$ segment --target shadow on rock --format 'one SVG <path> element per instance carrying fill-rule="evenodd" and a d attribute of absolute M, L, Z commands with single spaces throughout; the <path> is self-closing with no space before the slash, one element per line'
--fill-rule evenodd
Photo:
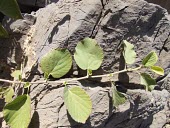
<path fill-rule="evenodd" d="M 127 73 L 128 72 L 123 72 L 125 73 L 119 73 L 118 77 L 119 81 L 123 82 L 124 83 L 129 83 L 129 77 Z M 125 60 L 123 56 L 123 54 L 120 55 L 119 67 L 119 71 L 124 70 L 126 66 Z"/>
<path fill-rule="evenodd" d="M 40 124 L 39 120 L 39 116 L 37 111 L 35 111 L 33 115 L 30 123 L 29 128 L 40 128 L 39 125 L 40 127 L 39 122 Z"/>

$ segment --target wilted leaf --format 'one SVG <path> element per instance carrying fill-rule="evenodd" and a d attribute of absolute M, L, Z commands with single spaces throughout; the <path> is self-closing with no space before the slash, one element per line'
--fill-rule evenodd
<path fill-rule="evenodd" d="M 4 38 L 8 38 L 9 37 L 8 33 L 4 28 L 1 23 L 0 26 L 0 37 Z"/>
<path fill-rule="evenodd" d="M 17 0 L 0 0 L 0 11 L 4 14 L 11 18 L 19 19 L 23 17 L 22 16 L 18 5 L 16 1 Z"/>
<path fill-rule="evenodd" d="M 101 48 L 94 39 L 89 38 L 85 38 L 85 39 L 78 43 L 76 47 L 76 51 L 74 55 L 74 58 L 77 64 L 81 69 L 86 70 L 96 70 L 100 67 L 103 60 L 103 56 L 104 58 L 103 52 Z"/>
<path fill-rule="evenodd" d="M 112 91 L 113 92 L 112 97 L 113 105 L 117 107 L 118 106 L 125 103 L 126 102 L 126 98 L 125 95 L 118 91 L 117 90 L 115 86 L 113 84 Z"/>
<path fill-rule="evenodd" d="M 5 102 L 8 103 L 12 101 L 12 98 L 14 94 L 14 91 L 12 87 L 11 87 L 7 89 L 4 94 Z"/>
<path fill-rule="evenodd" d="M 154 66 L 156 63 L 158 59 L 157 54 L 153 51 L 151 52 L 143 59 L 142 64 L 147 67 Z"/>
<path fill-rule="evenodd" d="M 7 123 L 8 124 L 12 127 L 10 128 L 27 128 L 30 122 L 31 118 L 31 103 L 30 96 L 26 95 L 22 95 L 20 96 L 19 96 L 11 102 L 6 105 L 3 110 L 3 112 L 4 118 Z"/>
<path fill-rule="evenodd" d="M 123 55 L 126 63 L 129 64 L 133 64 L 135 61 L 136 57 L 136 53 L 134 49 L 134 45 L 130 43 L 125 40 L 123 40 L 123 44 L 124 48 Z"/>
<path fill-rule="evenodd" d="M 147 91 L 152 91 L 154 88 L 156 84 L 156 82 L 149 74 L 145 73 L 141 73 L 140 76 L 141 74 L 140 78 L 142 86 L 143 85 L 145 85 Z"/>
<path fill-rule="evenodd" d="M 160 75 L 164 75 L 164 71 L 161 67 L 157 66 L 152 66 L 151 69 L 152 71 Z"/>
<path fill-rule="evenodd" d="M 57 49 L 53 50 L 48 53 L 42 58 L 40 63 L 42 71 L 44 72 L 45 76 L 45 78 L 48 78 L 50 74 L 51 75 L 55 78 L 59 78 L 65 75 L 70 69 L 72 65 L 72 57 L 69 51 L 65 49 Z"/>
<path fill-rule="evenodd" d="M 82 89 L 78 87 L 73 87 L 70 89 L 69 90 L 67 86 L 66 86 L 64 90 L 64 102 L 69 113 L 74 120 L 81 123 L 85 123 L 89 116 L 92 110 L 92 103 L 90 98 L 88 94 Z"/>
<path fill-rule="evenodd" d="M 21 70 L 15 70 L 12 74 L 11 72 L 11 76 L 16 80 L 21 80 L 22 79 L 21 76 L 22 75 Z"/>

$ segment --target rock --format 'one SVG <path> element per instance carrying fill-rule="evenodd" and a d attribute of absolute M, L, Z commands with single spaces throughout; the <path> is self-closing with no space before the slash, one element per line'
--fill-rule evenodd
<path fill-rule="evenodd" d="M 169 91 L 170 93 L 170 68 L 167 68 L 165 71 L 165 76 L 159 78 L 157 83 L 158 83 L 159 86 L 163 89 L 165 89 Z"/>
<path fill-rule="evenodd" d="M 169 16 L 165 10 L 159 6 L 148 3 L 144 1 L 118 1 L 116 2 L 110 1 L 106 3 L 102 3 L 98 0 L 92 2 L 87 0 L 86 2 L 83 1 L 66 3 L 59 1 L 55 4 L 51 4 L 45 8 L 39 10 L 36 14 L 37 20 L 35 24 L 35 32 L 32 43 L 36 45 L 35 49 L 38 60 L 38 62 L 45 53 L 49 51 L 53 48 L 61 47 L 68 48 L 74 54 L 74 49 L 78 41 L 79 41 L 85 37 L 91 37 L 95 38 L 103 49 L 104 50 L 105 58 L 100 69 L 98 71 L 94 71 L 94 74 L 100 74 L 113 72 L 122 68 L 119 65 L 119 56 L 120 58 L 119 49 L 121 40 L 125 39 L 129 41 L 135 45 L 135 49 L 139 58 L 136 61 L 136 66 L 141 64 L 142 59 L 147 55 L 150 51 L 155 50 L 160 57 L 158 65 L 163 67 L 165 70 L 169 65 L 169 48 L 167 47 L 169 43 L 168 39 L 169 37 L 169 26 L 170 28 Z M 77 68 L 79 67 L 74 66 L 72 71 L 77 70 L 79 75 L 84 75 L 87 73 Z M 128 76 L 126 79 L 132 82 L 138 82 L 136 79 L 136 74 L 128 78 Z M 162 54 L 167 59 L 160 59 Z M 118 77 L 121 79 L 121 76 Z"/>
<path fill-rule="evenodd" d="M 73 121 L 70 116 L 67 112 L 63 102 L 63 87 L 57 88 L 52 85 L 48 85 L 40 84 L 32 87 L 33 89 L 31 93 L 32 98 L 34 102 L 33 106 L 35 107 L 35 111 L 29 128 L 38 128 L 36 127 L 45 128 L 63 127 L 72 128 L 70 127 L 77 128 L 94 128 L 92 127 L 99 128 L 118 128 L 123 127 L 132 128 L 136 128 L 140 127 L 145 128 L 151 127 L 152 128 L 160 128 L 164 126 L 169 118 L 170 115 L 169 110 L 169 104 L 167 100 L 170 99 L 170 94 L 165 90 L 159 91 L 155 90 L 151 92 L 147 92 L 143 90 L 128 90 L 126 94 L 129 96 L 129 100 L 125 104 L 121 105 L 116 109 L 112 106 L 112 103 L 110 97 L 109 87 L 99 87 L 104 85 L 101 83 L 87 82 L 81 83 L 77 81 L 68 85 L 75 85 L 83 87 L 89 94 L 92 100 L 93 105 L 93 109 L 92 113 L 86 123 L 87 124 L 79 124 Z"/>
<path fill-rule="evenodd" d="M 44 7 L 49 4 L 54 3 L 56 3 L 60 0 L 17 0 L 19 4 L 23 6 L 23 5 L 26 6 L 39 7 L 39 8 Z"/>
<path fill-rule="evenodd" d="M 157 5 L 147 3 L 146 1 L 128 0 L 118 0 L 114 1 L 110 0 L 105 1 L 95 0 L 72 0 L 66 1 L 60 0 L 55 3 L 50 4 L 44 8 L 42 8 L 28 16 L 26 15 L 24 20 L 12 21 L 5 25 L 8 31 L 13 34 L 10 39 L 1 40 L 1 54 L 0 58 L 5 60 L 5 62 L 10 68 L 13 64 L 14 68 L 19 67 L 21 63 L 24 65 L 25 79 L 35 81 L 43 79 L 43 74 L 39 68 L 39 64 L 41 57 L 52 49 L 59 48 L 68 48 L 73 55 L 77 42 L 86 37 L 91 37 L 95 39 L 103 49 L 105 57 L 103 62 L 101 68 L 93 73 L 97 75 L 116 71 L 120 69 L 122 65 L 119 52 L 120 52 L 120 44 L 121 40 L 125 39 L 134 44 L 138 57 L 135 64 L 131 66 L 139 66 L 142 60 L 151 50 L 155 50 L 159 57 L 159 61 L 157 65 L 162 66 L 165 70 L 169 70 L 169 65 L 170 59 L 169 55 L 170 51 L 169 47 L 170 19 L 166 10 Z M 125 74 L 114 77 L 115 81 L 124 81 L 118 85 L 127 89 L 126 93 L 128 97 L 128 101 L 116 109 L 112 106 L 110 90 L 110 84 L 108 84 L 104 78 L 100 81 L 96 80 L 95 81 L 89 80 L 79 82 L 69 83 L 69 85 L 78 85 L 85 89 L 91 97 L 93 104 L 92 114 L 85 124 L 79 124 L 73 121 L 67 112 L 63 102 L 63 87 L 58 87 L 55 85 L 44 84 L 32 85 L 31 88 L 30 93 L 32 100 L 32 120 L 30 124 L 30 128 L 52 128 L 56 127 L 89 128 L 95 127 L 96 128 L 119 128 L 124 127 L 131 128 L 135 128 L 139 127 L 144 128 L 150 127 L 157 128 L 163 127 L 168 122 L 169 112 L 170 93 L 166 89 L 170 88 L 169 82 L 166 82 L 164 78 L 169 77 L 167 73 L 162 77 L 156 79 L 162 90 L 155 90 L 150 93 L 138 88 L 139 79 L 135 73 L 130 73 L 129 76 Z M 76 78 L 85 74 L 85 72 L 79 69 L 74 62 L 74 65 L 70 72 L 65 77 L 72 77 L 76 71 Z M 17 47 L 11 43 L 12 39 L 16 39 Z M 4 53 L 8 51 L 8 55 Z M 131 83 L 134 85 L 130 87 Z"/>
<path fill-rule="evenodd" d="M 145 0 L 148 2 L 152 3 L 157 4 L 165 8 L 166 10 L 167 8 L 167 10 L 170 14 L 170 1 L 166 0 Z"/>

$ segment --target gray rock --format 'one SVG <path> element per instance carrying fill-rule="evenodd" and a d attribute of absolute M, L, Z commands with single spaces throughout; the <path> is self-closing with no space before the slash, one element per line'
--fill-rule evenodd
<path fill-rule="evenodd" d="M 36 14 L 37 20 L 35 24 L 35 29 L 36 31 L 33 38 L 33 44 L 37 43 L 35 49 L 38 60 L 39 61 L 44 54 L 54 48 L 61 47 L 67 48 L 73 53 L 76 45 L 79 41 L 85 37 L 91 37 L 95 38 L 103 49 L 104 50 L 105 58 L 100 69 L 98 71 L 94 71 L 94 74 L 100 74 L 112 72 L 122 68 L 119 67 L 120 59 L 119 49 L 121 40 L 126 39 L 135 45 L 135 47 L 138 57 L 136 61 L 136 66 L 140 64 L 142 60 L 151 50 L 155 50 L 160 57 L 158 65 L 163 67 L 165 70 L 169 65 L 170 61 L 169 56 L 169 28 L 170 27 L 169 16 L 165 10 L 159 6 L 153 4 L 149 4 L 144 1 L 113 1 L 109 1 L 106 3 L 102 3 L 98 0 L 92 1 L 85 1 L 71 2 L 67 3 L 60 1 L 55 4 L 51 4 L 45 8 L 39 10 Z M 74 65 L 73 70 L 78 70 L 78 75 L 85 75 L 86 73 Z M 128 78 L 128 76 L 126 79 L 132 82 L 138 82 L 136 79 L 136 74 Z M 121 79 L 121 76 L 118 77 Z M 166 59 L 162 58 L 166 57 Z M 41 38 L 40 40 L 39 35 Z"/>
<path fill-rule="evenodd" d="M 170 60 L 168 55 L 170 51 L 163 47 L 168 46 L 169 29 L 170 26 L 167 11 L 158 6 L 142 1 L 110 1 L 107 3 L 101 3 L 97 0 L 95 1 L 84 1 L 65 3 L 60 1 L 56 4 L 52 4 L 43 9 L 40 9 L 36 14 L 37 20 L 35 24 L 35 29 L 36 31 L 33 38 L 36 43 L 35 51 L 39 62 L 42 56 L 53 48 L 62 47 L 68 48 L 73 53 L 77 42 L 85 37 L 92 37 L 96 39 L 105 52 L 105 58 L 100 70 L 93 74 L 101 74 L 115 71 L 119 68 L 118 66 L 119 56 L 117 55 L 119 45 L 121 40 L 126 39 L 134 44 L 139 58 L 136 62 L 138 66 L 144 56 L 153 49 L 161 56 L 163 53 L 168 59 L 160 58 L 158 65 L 162 66 L 163 68 L 167 69 L 169 65 L 168 61 Z M 124 105 L 120 106 L 118 110 L 113 108 L 111 104 L 108 89 L 99 87 L 87 90 L 91 96 L 94 107 L 91 115 L 84 126 L 73 121 L 67 113 L 63 104 L 62 97 L 63 88 L 55 89 L 51 89 L 50 94 L 45 88 L 49 87 L 44 85 L 39 85 L 37 93 L 35 86 L 30 95 L 34 95 L 41 92 L 40 96 L 35 96 L 39 99 L 37 104 L 34 107 L 39 118 L 35 117 L 32 121 L 30 127 L 36 127 L 37 121 L 39 126 L 44 128 L 49 127 L 62 127 L 87 128 L 91 127 L 102 128 L 117 128 L 124 127 L 135 128 L 139 127 L 144 128 L 151 127 L 159 128 L 164 126 L 168 119 L 169 115 L 167 115 L 169 111 L 168 104 L 169 94 L 166 90 L 160 91 L 147 92 L 140 90 L 129 90 L 127 93 L 134 102 L 133 104 L 128 102 Z M 75 66 L 72 71 L 78 71 L 79 76 L 85 73 Z M 132 74 L 131 82 L 137 83 L 136 74 Z M 80 83 L 75 85 L 83 86 Z M 45 14 L 46 19 L 43 18 Z M 38 39 L 40 35 L 41 39 Z"/>
<path fill-rule="evenodd" d="M 56 3 L 60 0 L 17 0 L 20 5 L 22 6 L 25 5 L 23 6 L 37 7 L 41 7 L 39 8 L 43 7 L 47 6 L 47 5 L 52 3 Z"/>
<path fill-rule="evenodd" d="M 154 50 L 158 53 L 160 58 L 157 65 L 162 66 L 165 70 L 169 70 L 170 59 L 169 55 L 170 51 L 169 46 L 170 20 L 167 11 L 159 6 L 145 2 L 147 1 L 139 0 L 118 0 L 114 1 L 110 0 L 105 1 L 95 0 L 70 0 L 66 1 L 60 0 L 55 3 L 53 3 L 43 8 L 32 14 L 31 18 L 27 18 L 23 20 L 9 22 L 6 26 L 7 30 L 11 33 L 15 32 L 10 39 L 0 40 L 0 45 L 3 41 L 0 52 L 2 52 L 0 58 L 4 59 L 6 64 L 10 66 L 14 64 L 14 68 L 18 63 L 18 68 L 22 62 L 25 66 L 23 70 L 26 73 L 25 78 L 33 81 L 42 80 L 43 75 L 39 67 L 39 62 L 42 56 L 51 50 L 60 47 L 68 48 L 72 54 L 74 53 L 76 44 L 85 37 L 91 37 L 97 40 L 100 46 L 103 48 L 105 57 L 101 67 L 99 70 L 94 72 L 94 74 L 102 74 L 116 71 L 120 69 L 119 63 L 122 67 L 119 50 L 121 40 L 125 39 L 134 44 L 138 57 L 139 57 L 133 66 L 139 66 L 143 57 L 152 50 Z M 117 109 L 112 106 L 110 90 L 110 83 L 109 85 L 103 77 L 101 81 L 105 81 L 106 82 L 94 81 L 84 81 L 71 83 L 68 85 L 78 85 L 85 89 L 91 97 L 93 104 L 92 114 L 85 124 L 79 124 L 73 121 L 67 112 L 63 102 L 63 87 L 57 87 L 56 85 L 42 84 L 31 86 L 30 94 L 32 99 L 32 120 L 30 124 L 30 128 L 53 128 L 57 127 L 76 128 L 120 128 L 124 127 L 131 128 L 161 128 L 167 123 L 170 116 L 169 100 L 170 96 L 169 92 L 163 88 L 168 89 L 170 84 L 163 79 L 168 77 L 168 73 L 157 81 L 159 82 L 163 90 L 155 90 L 151 92 L 147 92 L 139 88 L 136 83 L 139 83 L 138 76 L 134 73 L 130 73 L 129 76 L 125 74 L 113 77 L 115 81 L 124 81 L 119 85 L 125 88 L 132 88 L 127 90 L 128 101 Z M 74 62 L 73 68 L 66 76 L 70 77 L 76 73 L 78 77 L 85 74 L 85 72 L 79 69 Z M 10 44 L 15 38 L 19 48 L 13 45 L 6 45 L 6 43 Z M 8 55 L 4 53 L 5 50 L 10 51 Z M 18 52 L 13 52 L 18 49 Z M 127 86 L 132 84 L 134 86 Z"/>
<path fill-rule="evenodd" d="M 151 92 L 147 92 L 143 90 L 128 90 L 126 94 L 128 95 L 129 99 L 125 104 L 119 106 L 117 109 L 113 107 L 110 97 L 110 87 L 100 87 L 103 83 L 85 82 L 81 83 L 77 81 L 68 85 L 71 86 L 82 86 L 88 93 L 92 99 L 93 107 L 92 113 L 86 123 L 87 124 L 79 124 L 73 121 L 70 116 L 67 112 L 63 102 L 63 87 L 57 87 L 52 85 L 48 85 L 40 84 L 32 87 L 31 95 L 34 102 L 33 101 L 34 112 L 32 120 L 29 128 L 38 128 L 36 127 L 45 128 L 53 128 L 57 127 L 59 128 L 63 127 L 70 128 L 72 127 L 75 128 L 121 128 L 125 127 L 130 128 L 161 128 L 165 125 L 170 116 L 168 99 L 170 99 L 170 95 L 167 90 L 157 91 L 155 90 Z"/>

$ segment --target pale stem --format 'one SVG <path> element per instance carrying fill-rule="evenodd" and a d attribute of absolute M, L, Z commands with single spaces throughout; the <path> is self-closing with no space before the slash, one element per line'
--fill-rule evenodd
<path fill-rule="evenodd" d="M 73 78 L 66 81 L 64 80 L 50 81 L 45 81 L 47 80 L 41 81 L 29 82 L 31 84 L 41 84 L 46 83 L 53 84 L 57 83 L 55 84 L 62 84 L 66 82 L 66 83 L 69 82 L 75 81 L 82 80 L 90 78 L 95 78 L 108 77 L 112 76 L 116 74 L 127 72 L 130 72 L 138 70 L 143 67 L 141 66 L 140 66 L 136 68 L 131 69 L 133 68 L 126 69 L 112 73 L 106 74 L 101 75 L 89 76 L 88 75 L 83 77 L 77 78 Z M 0 82 L 4 82 L 14 84 L 26 84 L 27 82 L 19 81 L 15 81 L 3 79 L 0 79 Z"/>

